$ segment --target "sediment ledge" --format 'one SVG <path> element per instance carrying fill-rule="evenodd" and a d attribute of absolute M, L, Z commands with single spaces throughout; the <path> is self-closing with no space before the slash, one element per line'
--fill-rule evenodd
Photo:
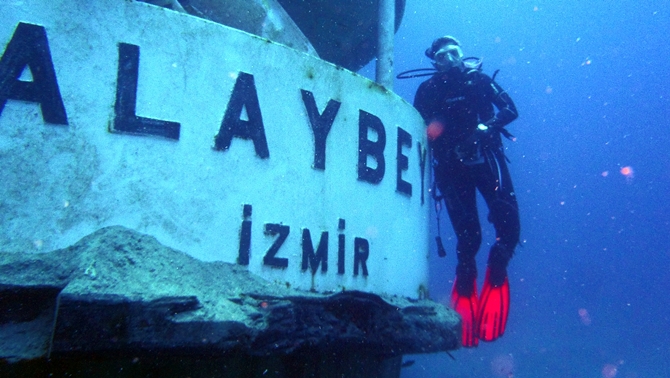
<path fill-rule="evenodd" d="M 322 294 L 294 290 L 283 285 L 266 281 L 249 273 L 245 267 L 221 262 L 203 262 L 161 244 L 153 237 L 119 226 L 102 228 L 68 248 L 41 254 L 0 253 L 0 337 L 0 359 L 9 362 L 38 358 L 103 353 L 126 356 L 148 353 L 223 355 L 227 353 L 259 357 L 299 355 L 316 351 L 345 351 L 387 358 L 408 354 L 448 351 L 458 348 L 460 320 L 452 311 L 432 301 L 381 296 L 357 291 Z"/>

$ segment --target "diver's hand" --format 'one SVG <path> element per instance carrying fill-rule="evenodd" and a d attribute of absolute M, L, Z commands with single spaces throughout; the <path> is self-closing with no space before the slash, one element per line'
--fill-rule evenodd
<path fill-rule="evenodd" d="M 503 127 L 495 126 L 488 126 L 490 125 L 497 120 L 495 116 L 492 120 L 490 120 L 483 124 L 479 124 L 478 126 L 478 130 L 482 130 L 485 129 L 490 133 L 492 134 L 492 131 L 496 131 L 503 135 L 507 139 L 515 142 L 517 138 L 513 135 Z"/>

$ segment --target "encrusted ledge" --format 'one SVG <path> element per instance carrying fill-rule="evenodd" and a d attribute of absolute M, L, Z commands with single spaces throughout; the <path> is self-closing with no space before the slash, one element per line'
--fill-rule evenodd
<path fill-rule="evenodd" d="M 196 355 L 213 357 L 303 359 L 312 360 L 329 353 L 383 361 L 399 355 L 453 350 L 458 347 L 460 321 L 452 311 L 432 301 L 380 296 L 356 291 L 347 291 L 329 295 L 298 291 L 266 281 L 249 273 L 245 267 L 219 262 L 204 262 L 162 245 L 154 237 L 116 226 L 101 229 L 68 248 L 42 254 L 0 253 L 0 331 L 0 359 L 10 362 L 46 357 L 66 359 L 76 356 L 116 356 L 120 358 L 154 355 Z"/>

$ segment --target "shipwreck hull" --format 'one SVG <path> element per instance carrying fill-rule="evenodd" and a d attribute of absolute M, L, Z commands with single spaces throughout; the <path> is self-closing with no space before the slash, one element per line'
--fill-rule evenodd
<path fill-rule="evenodd" d="M 399 355 L 452 349 L 458 346 L 458 318 L 438 304 L 426 300 L 428 237 L 428 172 L 423 121 L 412 106 L 384 88 L 352 72 L 303 51 L 199 17 L 137 1 L 51 1 L 27 0 L 0 4 L 0 171 L 2 206 L 0 216 L 0 298 L 0 324 L 0 360 L 42 359 L 38 368 L 57 369 L 46 357 L 73 366 L 105 358 L 109 366 L 162 356 L 191 356 L 208 352 L 219 362 L 231 356 L 230 365 L 259 357 L 270 367 L 280 358 L 285 369 L 295 361 L 306 369 L 303 376 L 314 376 L 314 369 L 355 369 L 358 352 L 380 372 L 389 367 L 397 375 Z M 32 369 L 36 366 L 0 365 L 0 370 Z M 338 352 L 346 362 L 321 361 Z M 279 339 L 274 329 L 290 331 Z M 359 376 L 374 376 L 361 366 Z"/>

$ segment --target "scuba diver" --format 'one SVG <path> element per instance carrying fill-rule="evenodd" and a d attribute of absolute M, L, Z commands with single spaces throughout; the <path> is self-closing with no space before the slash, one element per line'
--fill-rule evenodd
<path fill-rule="evenodd" d="M 464 58 L 459 41 L 449 35 L 435 40 L 425 53 L 430 58 L 435 69 L 430 78 L 421 84 L 416 93 L 414 104 L 426 123 L 428 140 L 432 154 L 435 183 L 441 195 L 434 194 L 438 207 L 440 199 L 444 200 L 457 240 L 457 258 L 456 277 L 451 295 L 451 305 L 462 317 L 462 343 L 464 347 L 476 347 L 479 340 L 492 341 L 503 335 L 508 317 L 510 298 L 507 266 L 519 241 L 520 225 L 517 201 L 507 166 L 500 134 L 512 140 L 513 136 L 504 127 L 517 118 L 517 110 L 509 95 L 492 78 L 481 72 L 481 60 L 472 64 L 472 58 Z M 481 193 L 489 209 L 488 219 L 495 228 L 496 240 L 490 249 L 482 293 L 478 297 L 476 284 L 477 272 L 475 257 L 480 247 L 482 237 L 476 202 L 476 189 Z M 441 256 L 445 254 L 438 235 L 439 252 Z"/>

